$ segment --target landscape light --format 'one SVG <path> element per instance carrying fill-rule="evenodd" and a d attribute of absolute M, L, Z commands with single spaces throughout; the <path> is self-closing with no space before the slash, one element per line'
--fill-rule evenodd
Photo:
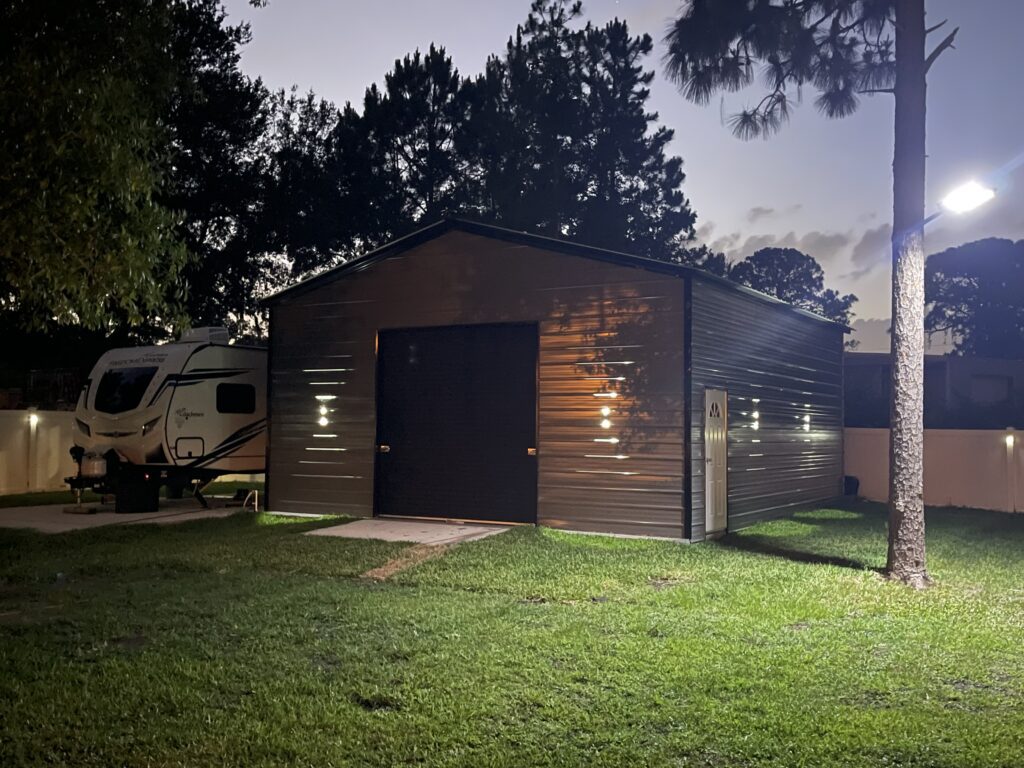
<path fill-rule="evenodd" d="M 972 180 L 951 191 L 942 201 L 942 207 L 953 213 L 960 214 L 968 212 L 993 199 L 996 193 L 995 189 L 987 187 L 976 181 Z"/>

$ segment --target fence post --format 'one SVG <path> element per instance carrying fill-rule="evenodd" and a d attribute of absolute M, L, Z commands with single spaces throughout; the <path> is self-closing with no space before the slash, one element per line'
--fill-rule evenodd
<path fill-rule="evenodd" d="M 26 491 L 32 491 L 34 486 L 33 482 L 35 478 L 35 450 L 37 427 L 39 419 L 36 409 L 33 407 L 28 409 L 28 436 L 26 442 Z"/>
<path fill-rule="evenodd" d="M 1016 451 L 1017 449 L 1014 428 L 1008 427 L 1006 431 L 1005 441 L 1006 447 L 1007 471 L 1008 511 L 1013 512 L 1017 512 L 1017 462 Z"/>

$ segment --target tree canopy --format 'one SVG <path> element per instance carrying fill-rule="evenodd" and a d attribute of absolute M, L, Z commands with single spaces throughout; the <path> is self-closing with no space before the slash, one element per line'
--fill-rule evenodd
<path fill-rule="evenodd" d="M 834 290 L 824 288 L 824 272 L 820 265 L 813 257 L 792 248 L 764 248 L 730 266 L 728 276 L 733 280 L 797 306 L 844 324 L 848 324 L 852 313 L 852 306 L 858 298 L 852 294 L 841 295 Z"/>
<path fill-rule="evenodd" d="M 1015 242 L 1007 239 L 989 238 L 965 244 L 931 255 L 926 262 L 926 299 L 928 306 L 925 322 L 927 332 L 950 332 L 957 353 L 999 358 L 1024 359 L 1024 240 Z"/>
<path fill-rule="evenodd" d="M 14 0 L 0 8 L 0 311 L 38 329 L 55 323 L 99 327 L 117 317 L 133 324 L 158 318 L 167 323 L 177 318 L 177 294 L 165 292 L 164 284 L 176 284 L 187 252 L 178 232 L 179 215 L 159 197 L 166 183 L 168 136 L 160 117 L 172 83 L 173 62 L 165 45 L 174 27 L 168 3 L 139 0 L 98 0 L 88 3 L 66 0 L 44 3 Z"/>
<path fill-rule="evenodd" d="M 647 107 L 653 72 L 643 67 L 654 46 L 649 35 L 634 36 L 620 19 L 601 26 L 583 21 L 580 2 L 534 0 L 526 20 L 477 77 L 462 77 L 445 49 L 435 46 L 398 59 L 381 84 L 369 86 L 361 105 L 338 108 L 310 93 L 272 92 L 239 70 L 241 48 L 251 39 L 247 24 L 230 25 L 219 0 L 98 0 L 36 4 L 18 0 L 5 8 L 0 157 L 4 161 L 0 307 L 41 326 L 70 323 L 99 328 L 128 325 L 157 338 L 180 321 L 227 325 L 236 337 L 266 333 L 257 297 L 288 280 L 336 263 L 447 215 L 458 215 L 662 259 L 700 264 L 724 271 L 724 258 L 688 247 L 696 218 L 683 192 L 682 159 L 667 155 L 672 134 Z"/>
<path fill-rule="evenodd" d="M 818 92 L 814 105 L 828 117 L 844 117 L 856 110 L 861 95 L 891 90 L 895 77 L 893 32 L 895 0 L 791 0 L 780 4 L 755 0 L 690 0 L 670 26 L 666 38 L 669 49 L 665 59 L 667 73 L 679 84 L 684 95 L 695 103 L 707 104 L 716 91 L 736 92 L 754 83 L 758 68 L 767 90 L 760 100 L 733 115 L 729 121 L 735 134 L 743 139 L 776 132 L 789 118 L 793 104 L 793 92 L 810 85 Z"/>
<path fill-rule="evenodd" d="M 571 238 L 612 249 L 626 250 L 657 259 L 678 260 L 692 236 L 695 217 L 681 189 L 685 179 L 680 158 L 665 154 L 674 132 L 657 124 L 658 115 L 646 109 L 653 73 L 642 65 L 654 46 L 649 35 L 632 36 L 625 21 L 615 20 L 603 26 L 576 23 L 582 12 L 582 4 L 551 0 L 535 0 L 527 20 L 507 43 L 505 54 L 489 59 L 484 73 L 466 85 L 469 116 L 463 147 L 470 161 L 469 177 L 476 183 L 467 209 L 483 219 L 552 236 Z"/>

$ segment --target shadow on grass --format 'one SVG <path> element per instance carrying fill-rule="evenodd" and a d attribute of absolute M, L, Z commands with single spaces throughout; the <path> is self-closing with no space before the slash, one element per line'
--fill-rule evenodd
<path fill-rule="evenodd" d="M 856 570 L 880 573 L 887 539 L 887 511 L 886 504 L 857 500 L 817 510 L 796 511 L 791 517 L 763 523 L 727 535 L 718 543 L 736 550 L 775 557 L 800 563 L 826 565 Z M 927 507 L 926 522 L 929 551 L 953 564 L 968 565 L 974 558 L 998 556 L 1006 560 L 1021 561 L 1024 550 L 1024 515 L 955 507 Z"/>
<path fill-rule="evenodd" d="M 781 545 L 778 540 L 760 536 L 731 533 L 720 539 L 718 543 L 737 550 L 780 558 L 799 563 L 835 566 L 854 570 L 880 573 L 882 569 L 871 566 L 860 560 L 840 556 L 802 550 Z"/>
<path fill-rule="evenodd" d="M 884 537 L 885 506 L 851 500 L 822 509 L 808 509 L 795 511 L 791 516 L 775 522 L 762 523 L 738 532 L 731 532 L 718 541 L 721 545 L 740 551 L 769 556 L 804 564 L 827 565 L 854 570 L 880 573 L 883 569 L 872 563 L 876 553 L 865 550 L 865 544 L 871 541 L 876 533 Z M 761 525 L 774 527 L 772 535 L 761 535 Z M 799 525 L 801 530 L 789 534 L 787 522 Z"/>

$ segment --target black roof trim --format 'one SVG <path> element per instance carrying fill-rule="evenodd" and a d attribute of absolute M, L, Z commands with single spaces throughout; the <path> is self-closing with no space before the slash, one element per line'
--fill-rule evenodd
<path fill-rule="evenodd" d="M 345 263 L 305 279 L 263 298 L 260 303 L 265 306 L 272 305 L 283 299 L 299 294 L 346 274 L 359 271 L 377 262 L 422 244 L 452 231 L 457 231 L 558 252 L 617 264 L 682 278 L 691 277 L 742 293 L 766 303 L 773 304 L 814 320 L 835 326 L 849 333 L 852 329 L 847 326 L 788 303 L 777 298 L 694 267 L 614 251 L 459 218 L 447 218 L 416 231 Z"/>

